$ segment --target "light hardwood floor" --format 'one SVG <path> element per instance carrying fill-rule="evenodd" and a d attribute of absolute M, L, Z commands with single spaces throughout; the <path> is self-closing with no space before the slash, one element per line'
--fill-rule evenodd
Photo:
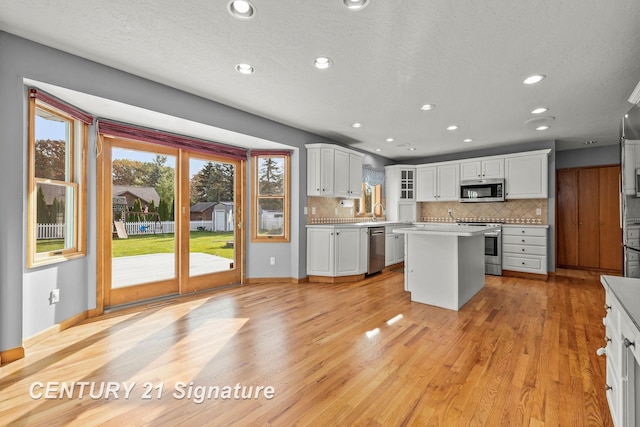
<path fill-rule="evenodd" d="M 0 368 L 0 425 L 217 425 L 301 425 L 522 426 L 612 426 L 605 397 L 605 359 L 594 354 L 604 343 L 604 292 L 595 277 L 581 278 L 557 275 L 548 281 L 486 276 L 486 287 L 458 312 L 410 302 L 409 294 L 403 291 L 402 273 L 388 272 L 358 282 L 342 284 L 292 284 L 252 285 L 124 310 L 83 322 L 28 348 L 26 358 Z M 81 399 L 77 388 L 71 398 L 35 398 L 44 391 L 37 383 L 72 382 L 104 382 L 136 383 L 128 399 L 120 389 L 117 399 L 91 398 L 86 391 Z M 276 393 L 271 399 L 234 399 L 212 398 L 198 404 L 198 394 L 182 397 L 180 383 L 197 387 L 272 386 Z M 143 399 L 143 393 L 153 387 L 150 400 Z M 386 322 L 399 314 L 403 316 L 390 326 Z M 378 334 L 366 335 L 377 328 Z"/>

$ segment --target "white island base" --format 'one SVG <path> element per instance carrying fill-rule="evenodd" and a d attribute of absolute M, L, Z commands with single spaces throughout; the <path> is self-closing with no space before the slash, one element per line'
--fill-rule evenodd
<path fill-rule="evenodd" d="M 405 232 L 405 289 L 411 293 L 411 300 L 417 302 L 436 306 L 457 311 L 477 293 L 484 287 L 484 274 L 485 270 L 484 255 L 484 232 L 480 231 L 480 227 L 468 227 L 463 231 L 459 229 L 446 232 L 417 228 L 398 230 L 396 232 Z"/>

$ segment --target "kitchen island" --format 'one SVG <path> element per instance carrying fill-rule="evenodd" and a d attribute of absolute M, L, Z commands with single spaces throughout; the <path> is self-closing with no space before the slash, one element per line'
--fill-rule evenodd
<path fill-rule="evenodd" d="M 489 226 L 474 226 L 451 224 L 428 224 L 407 228 L 396 229 L 392 232 L 405 234 L 405 290 L 411 293 L 411 300 L 452 310 L 458 310 L 484 287 L 485 264 L 484 259 L 484 233 L 493 228 Z"/>

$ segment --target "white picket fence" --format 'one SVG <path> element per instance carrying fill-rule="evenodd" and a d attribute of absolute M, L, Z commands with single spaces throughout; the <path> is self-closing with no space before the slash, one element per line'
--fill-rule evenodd
<path fill-rule="evenodd" d="M 59 239 L 64 238 L 64 229 L 65 223 L 60 223 L 58 224 L 37 224 L 37 239 Z"/>
<path fill-rule="evenodd" d="M 128 235 L 138 235 L 160 233 L 175 233 L 175 221 L 163 221 L 158 223 L 151 221 L 141 221 L 139 222 L 125 222 L 125 229 Z M 65 224 L 37 224 L 37 239 L 59 239 L 64 238 L 64 228 Z M 213 230 L 213 223 L 210 219 L 209 221 L 190 221 L 190 231 L 206 230 L 209 231 Z"/>

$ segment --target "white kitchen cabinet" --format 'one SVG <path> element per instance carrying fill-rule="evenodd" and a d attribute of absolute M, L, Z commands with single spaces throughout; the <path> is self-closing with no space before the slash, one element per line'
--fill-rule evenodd
<path fill-rule="evenodd" d="M 333 196 L 334 190 L 334 149 L 328 148 L 315 147 L 313 148 L 307 148 L 307 196 Z"/>
<path fill-rule="evenodd" d="M 459 201 L 460 166 L 459 162 L 447 162 L 426 165 L 417 167 L 416 172 L 417 181 L 416 186 L 416 200 L 420 202 L 425 201 Z"/>
<path fill-rule="evenodd" d="M 360 228 L 335 228 L 335 276 L 355 275 L 360 273 Z"/>
<path fill-rule="evenodd" d="M 359 227 L 307 227 L 307 275 L 312 276 L 327 276 L 332 277 L 362 274 L 366 271 L 366 255 L 363 251 L 367 249 L 361 247 L 362 243 L 366 239 L 362 234 L 363 228 Z M 363 267 L 363 258 L 365 262 Z"/>
<path fill-rule="evenodd" d="M 465 160 L 460 162 L 460 180 L 494 179 L 504 178 L 505 175 L 504 170 L 504 158 L 500 157 L 501 158 L 491 158 L 481 159 Z"/>
<path fill-rule="evenodd" d="M 606 395 L 612 419 L 614 426 L 640 426 L 640 331 L 637 326 L 639 319 L 637 318 L 638 310 L 633 309 L 639 304 L 637 290 L 638 280 L 634 279 L 603 275 L 600 280 L 605 290 L 605 306 L 606 314 L 602 321 L 605 327 L 605 337 L 604 346 L 597 351 L 598 354 L 606 356 Z"/>
<path fill-rule="evenodd" d="M 548 197 L 548 154 L 551 150 L 540 150 L 540 151 L 516 154 L 505 156 L 505 171 L 506 199 L 535 199 Z"/>
<path fill-rule="evenodd" d="M 636 195 L 636 170 L 640 168 L 640 141 L 636 140 L 625 140 L 624 145 L 624 161 L 623 165 L 624 183 L 624 191 L 626 195 Z"/>
<path fill-rule="evenodd" d="M 626 261 L 625 277 L 640 278 L 640 253 L 630 250 L 626 250 Z M 629 225 L 626 229 L 626 243 L 629 247 L 636 248 L 640 248 L 640 225 Z"/>
<path fill-rule="evenodd" d="M 418 216 L 415 192 L 416 180 L 416 166 L 396 165 L 385 167 L 385 195 L 386 219 L 392 221 L 417 221 Z"/>
<path fill-rule="evenodd" d="M 323 196 L 353 198 L 359 198 L 362 194 L 362 162 L 363 154 L 341 147 L 328 144 L 307 144 L 307 196 Z"/>
<path fill-rule="evenodd" d="M 507 270 L 547 275 L 547 228 L 544 226 L 508 225 L 504 225 L 502 231 L 502 266 L 503 270 Z"/>
<path fill-rule="evenodd" d="M 404 261 L 404 234 L 397 234 L 392 232 L 385 235 L 385 266 L 393 265 Z"/>
<path fill-rule="evenodd" d="M 335 254 L 335 237 L 333 228 L 321 228 L 309 227 L 307 230 L 307 274 L 321 276 L 334 276 L 335 268 L 334 264 Z"/>

